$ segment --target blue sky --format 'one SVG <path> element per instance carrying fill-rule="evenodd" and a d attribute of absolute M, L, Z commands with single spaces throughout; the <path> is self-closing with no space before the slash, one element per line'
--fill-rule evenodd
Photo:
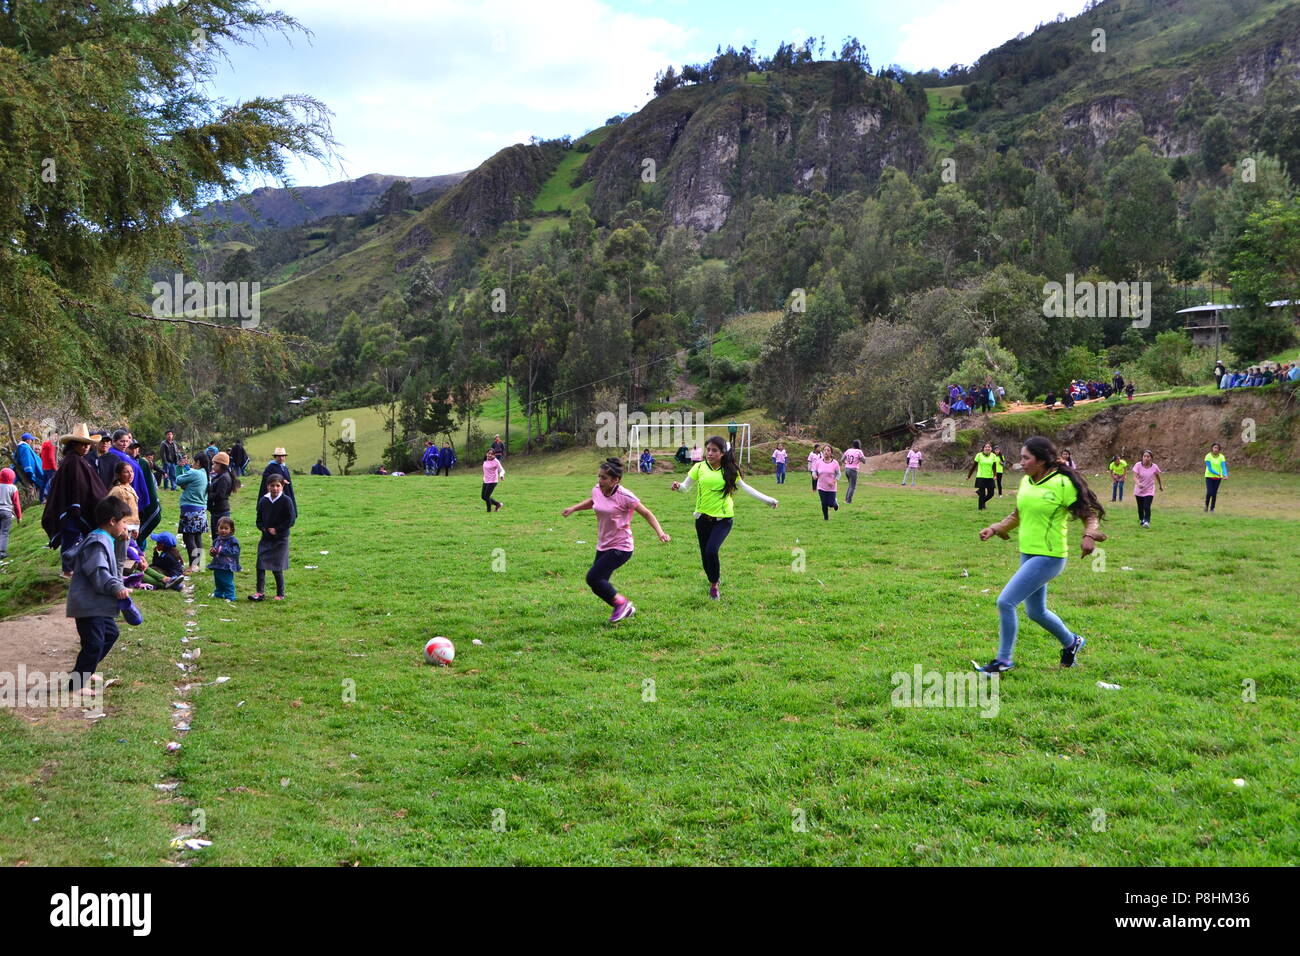
<path fill-rule="evenodd" d="M 312 37 L 267 35 L 250 48 L 234 48 L 212 84 L 212 93 L 227 101 L 290 93 L 308 93 L 330 106 L 342 161 L 333 165 L 294 164 L 290 175 L 300 185 L 317 185 L 374 172 L 429 176 L 472 168 L 501 148 L 538 136 L 579 135 L 614 114 L 637 110 L 649 99 L 654 74 L 668 64 L 707 61 L 718 44 L 740 46 L 755 40 L 765 56 L 782 41 L 825 35 L 828 52 L 849 34 L 864 42 L 874 67 L 896 63 L 913 70 L 973 62 L 985 51 L 1062 13 L 1070 17 L 1082 10 L 1084 0 L 926 0 L 749 4 L 738 0 L 306 0 L 267 0 L 267 7 L 289 13 L 314 33 Z"/>

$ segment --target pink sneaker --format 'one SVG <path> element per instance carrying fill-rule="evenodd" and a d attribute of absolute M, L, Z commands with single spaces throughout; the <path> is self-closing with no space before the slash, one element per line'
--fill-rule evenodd
<path fill-rule="evenodd" d="M 636 613 L 635 607 L 630 600 L 625 600 L 616 606 L 610 618 L 610 623 L 615 623 L 623 620 L 631 616 Z"/>

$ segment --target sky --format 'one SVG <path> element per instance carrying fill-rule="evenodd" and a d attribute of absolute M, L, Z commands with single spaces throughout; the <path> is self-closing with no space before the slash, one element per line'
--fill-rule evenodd
<path fill-rule="evenodd" d="M 1085 0 L 859 0 L 855 2 L 752 3 L 745 0 L 363 0 L 266 0 L 266 9 L 278 9 L 298 20 L 312 35 L 265 33 L 249 47 L 231 46 L 208 91 L 225 102 L 296 93 L 311 95 L 329 106 L 340 155 L 330 163 L 291 163 L 290 176 L 296 185 L 319 185 L 373 173 L 426 176 L 472 169 L 500 149 L 538 137 L 579 136 L 616 114 L 636 111 L 650 99 L 655 74 L 667 66 L 708 61 L 718 46 L 754 44 L 764 57 L 783 41 L 825 36 L 828 57 L 847 35 L 857 36 L 865 44 L 874 68 L 895 63 L 912 70 L 972 63 L 984 52 L 1063 13 L 1069 17 L 1081 12 Z M 276 183 L 257 180 L 249 188 Z"/>

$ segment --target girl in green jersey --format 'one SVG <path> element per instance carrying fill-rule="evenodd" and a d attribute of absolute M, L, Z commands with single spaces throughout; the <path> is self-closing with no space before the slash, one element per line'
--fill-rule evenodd
<path fill-rule="evenodd" d="M 998 456 L 994 453 L 992 443 L 985 442 L 980 453 L 975 455 L 966 475 L 967 479 L 978 470 L 976 481 L 976 487 L 978 498 L 978 510 L 985 510 L 988 501 L 995 495 L 995 479 Z"/>
<path fill-rule="evenodd" d="M 1060 666 L 1073 667 L 1085 640 L 1068 629 L 1058 616 L 1046 608 L 1046 585 L 1065 569 L 1067 544 L 1067 519 L 1072 515 L 1085 522 L 1080 553 L 1086 557 L 1105 536 L 1097 528 L 1105 513 L 1103 507 L 1079 473 L 1058 461 L 1058 452 L 1050 440 L 1037 436 L 1026 439 L 1019 456 L 1024 474 L 1016 497 L 1016 509 L 1003 520 L 978 532 L 985 542 L 995 535 L 1008 540 L 1010 530 L 1018 528 L 1020 565 L 997 599 L 1000 622 L 1000 644 L 997 658 L 978 670 L 995 674 L 1014 668 L 1013 654 L 1018 628 L 1017 605 L 1024 603 L 1028 617 L 1053 634 L 1062 643 Z"/>
<path fill-rule="evenodd" d="M 737 488 L 776 509 L 778 501 L 761 493 L 744 482 L 732 453 L 720 436 L 708 438 L 705 447 L 705 460 L 694 465 L 683 482 L 672 482 L 672 491 L 687 490 L 696 484 L 696 528 L 703 567 L 710 585 L 709 596 L 711 600 L 720 600 L 720 549 L 731 529 L 734 512 L 733 494 Z"/>

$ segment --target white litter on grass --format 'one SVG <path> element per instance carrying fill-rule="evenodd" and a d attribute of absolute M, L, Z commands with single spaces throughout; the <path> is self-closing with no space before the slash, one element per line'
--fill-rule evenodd
<path fill-rule="evenodd" d="M 183 672 L 188 669 L 186 665 L 180 662 L 176 662 L 176 666 Z"/>
<path fill-rule="evenodd" d="M 474 638 L 472 640 L 472 644 L 481 646 L 484 643 L 480 639 Z"/>
<path fill-rule="evenodd" d="M 280 779 L 280 786 L 283 788 L 287 788 L 291 782 L 290 778 L 285 777 Z"/>
<path fill-rule="evenodd" d="M 961 573 L 961 577 L 969 577 L 969 573 L 966 569 L 962 569 Z"/>
<path fill-rule="evenodd" d="M 1126 571 L 1130 571 L 1135 570 L 1131 567 L 1127 566 L 1121 566 L 1121 570 Z"/>
<path fill-rule="evenodd" d="M 240 707 L 245 706 L 243 705 L 247 702 L 242 700 L 237 703 L 237 708 Z"/>
<path fill-rule="evenodd" d="M 327 550 L 321 550 L 319 553 L 322 555 L 328 555 L 330 552 Z"/>
<path fill-rule="evenodd" d="M 174 849 L 188 849 L 197 851 L 212 845 L 213 841 L 195 838 L 174 838 L 169 845 Z"/>
<path fill-rule="evenodd" d="M 176 701 L 172 703 L 173 708 L 180 710 L 185 710 L 191 708 L 191 704 L 184 702 Z"/>
<path fill-rule="evenodd" d="M 175 752 L 181 749 L 182 745 L 178 742 L 173 741 L 167 743 L 166 748 L 167 752 Z"/>
<path fill-rule="evenodd" d="M 188 636 L 184 636 L 180 639 L 181 643 L 186 644 L 190 643 L 190 639 Z"/>
<path fill-rule="evenodd" d="M 1236 778 L 1232 780 L 1233 784 L 1238 787 L 1244 787 L 1247 785 L 1245 779 L 1241 778 Z"/>
<path fill-rule="evenodd" d="M 231 678 L 227 676 L 219 676 L 216 680 L 211 683 L 215 684 L 219 684 L 224 683 L 230 680 Z"/>
<path fill-rule="evenodd" d="M 587 542 L 583 540 L 579 540 L 575 543 L 582 545 L 582 544 L 586 544 Z"/>
<path fill-rule="evenodd" d="M 234 619 L 219 619 L 220 622 L 227 623 L 232 623 Z"/>
<path fill-rule="evenodd" d="M 174 725 L 174 729 L 178 732 L 183 733 L 187 732 L 191 729 L 188 723 L 182 722 Z"/>
<path fill-rule="evenodd" d="M 1111 690 L 1117 690 L 1122 689 L 1121 685 L 1101 681 L 1097 681 L 1097 686 L 1102 689 Z"/>
<path fill-rule="evenodd" d="M 320 566 L 312 565 L 304 565 L 304 569 L 318 569 L 319 567 Z"/>
<path fill-rule="evenodd" d="M 176 790 L 179 786 L 179 782 L 172 782 L 170 783 L 161 783 L 153 785 L 155 789 L 164 792 L 170 792 Z"/>
<path fill-rule="evenodd" d="M 985 588 L 987 589 L 982 589 L 981 593 L 985 593 L 986 594 L 991 592 L 991 588 Z"/>

